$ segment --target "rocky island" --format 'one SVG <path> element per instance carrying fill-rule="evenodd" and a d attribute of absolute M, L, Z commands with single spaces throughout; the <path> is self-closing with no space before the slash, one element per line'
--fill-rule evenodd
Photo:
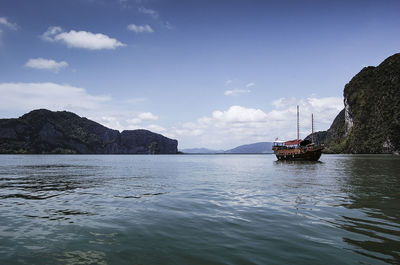
<path fill-rule="evenodd" d="M 38 109 L 30 112 L 16 119 L 0 119 L 0 153 L 17 154 L 25 153 L 30 154 L 56 153 L 63 154 L 172 154 L 176 154 L 178 144 L 177 140 L 171 139 L 147 130 L 127 130 L 120 132 L 106 127 L 89 119 L 81 117 L 71 112 L 63 111 L 59 111 L 55 112 L 44 109 Z"/>
<path fill-rule="evenodd" d="M 400 149 L 400 52 L 391 56 L 385 60 L 377 67 L 369 66 L 364 68 L 356 75 L 351 80 L 344 88 L 344 103 L 345 107 L 337 116 L 330 127 L 327 131 L 318 132 L 314 135 L 318 143 L 324 143 L 328 152 L 337 153 L 372 153 L 376 154 L 385 153 L 399 153 Z"/>

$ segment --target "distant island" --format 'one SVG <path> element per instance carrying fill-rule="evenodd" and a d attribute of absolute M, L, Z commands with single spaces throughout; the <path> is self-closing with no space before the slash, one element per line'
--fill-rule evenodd
<path fill-rule="evenodd" d="M 239 146 L 232 149 L 226 150 L 216 150 L 204 148 L 198 148 L 184 149 L 180 150 L 184 153 L 193 154 L 253 154 L 272 153 L 272 142 L 257 142 L 259 143 L 248 144 Z"/>
<path fill-rule="evenodd" d="M 344 103 L 345 107 L 337 116 L 328 130 L 315 133 L 315 139 L 320 143 L 325 144 L 327 152 L 334 153 L 380 154 L 383 153 L 393 153 L 398 154 L 400 150 L 400 53 L 396 53 L 385 60 L 377 67 L 368 66 L 364 68 L 356 75 L 351 80 L 344 88 Z M 310 134 L 307 139 L 311 138 Z"/>
<path fill-rule="evenodd" d="M 273 153 L 272 148 L 272 142 L 257 142 L 259 143 L 248 144 L 239 146 L 229 150 L 225 151 L 225 153 L 236 154 L 234 153 L 238 154 L 243 153 L 241 154 L 252 153 Z"/>
<path fill-rule="evenodd" d="M 205 148 L 189 148 L 180 150 L 182 153 L 191 154 L 217 154 L 224 153 L 224 150 L 217 150 Z"/>
<path fill-rule="evenodd" d="M 127 130 L 120 132 L 116 130 L 110 129 L 100 124 L 86 118 L 80 117 L 72 112 L 60 111 L 55 112 L 44 109 L 38 109 L 30 112 L 16 119 L 0 119 L 0 153 L 7 154 L 177 154 L 178 141 L 163 136 L 147 130 Z"/>

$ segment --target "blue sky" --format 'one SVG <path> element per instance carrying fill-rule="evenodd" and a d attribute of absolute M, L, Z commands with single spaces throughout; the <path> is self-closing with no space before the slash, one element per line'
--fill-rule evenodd
<path fill-rule="evenodd" d="M 180 148 L 196 147 L 223 148 L 260 141 L 270 141 L 278 137 L 288 139 L 296 136 L 295 105 L 300 104 L 302 138 L 310 132 L 310 114 L 315 113 L 317 130 L 327 129 L 336 115 L 343 107 L 342 93 L 345 84 L 365 66 L 378 64 L 387 57 L 400 51 L 400 1 L 326 1 L 322 0 L 270 1 L 193 1 L 72 0 L 68 1 L 42 0 L 1 0 L 0 8 L 0 117 L 17 117 L 35 108 L 46 108 L 54 110 L 68 110 L 95 120 L 109 127 L 119 130 L 145 128 L 178 139 Z"/>

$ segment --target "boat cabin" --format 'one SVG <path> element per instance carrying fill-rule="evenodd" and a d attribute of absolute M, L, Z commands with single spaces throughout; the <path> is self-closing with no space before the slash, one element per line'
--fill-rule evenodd
<path fill-rule="evenodd" d="M 312 143 L 312 142 L 308 140 L 304 140 L 298 139 L 300 140 L 295 139 L 297 140 L 281 141 L 274 141 L 273 143 L 273 147 L 275 147 L 279 149 L 294 149 L 300 147 L 306 147 L 313 144 Z"/>

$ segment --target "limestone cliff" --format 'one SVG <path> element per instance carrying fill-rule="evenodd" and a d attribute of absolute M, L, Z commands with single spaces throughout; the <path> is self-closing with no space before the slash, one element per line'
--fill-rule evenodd
<path fill-rule="evenodd" d="M 340 112 L 329 129 L 326 133 L 326 137 L 324 142 L 328 150 L 337 153 L 398 153 L 400 149 L 400 54 L 395 54 L 382 62 L 379 66 L 375 67 L 370 66 L 364 68 L 356 75 L 351 80 L 344 88 L 344 110 Z"/>

